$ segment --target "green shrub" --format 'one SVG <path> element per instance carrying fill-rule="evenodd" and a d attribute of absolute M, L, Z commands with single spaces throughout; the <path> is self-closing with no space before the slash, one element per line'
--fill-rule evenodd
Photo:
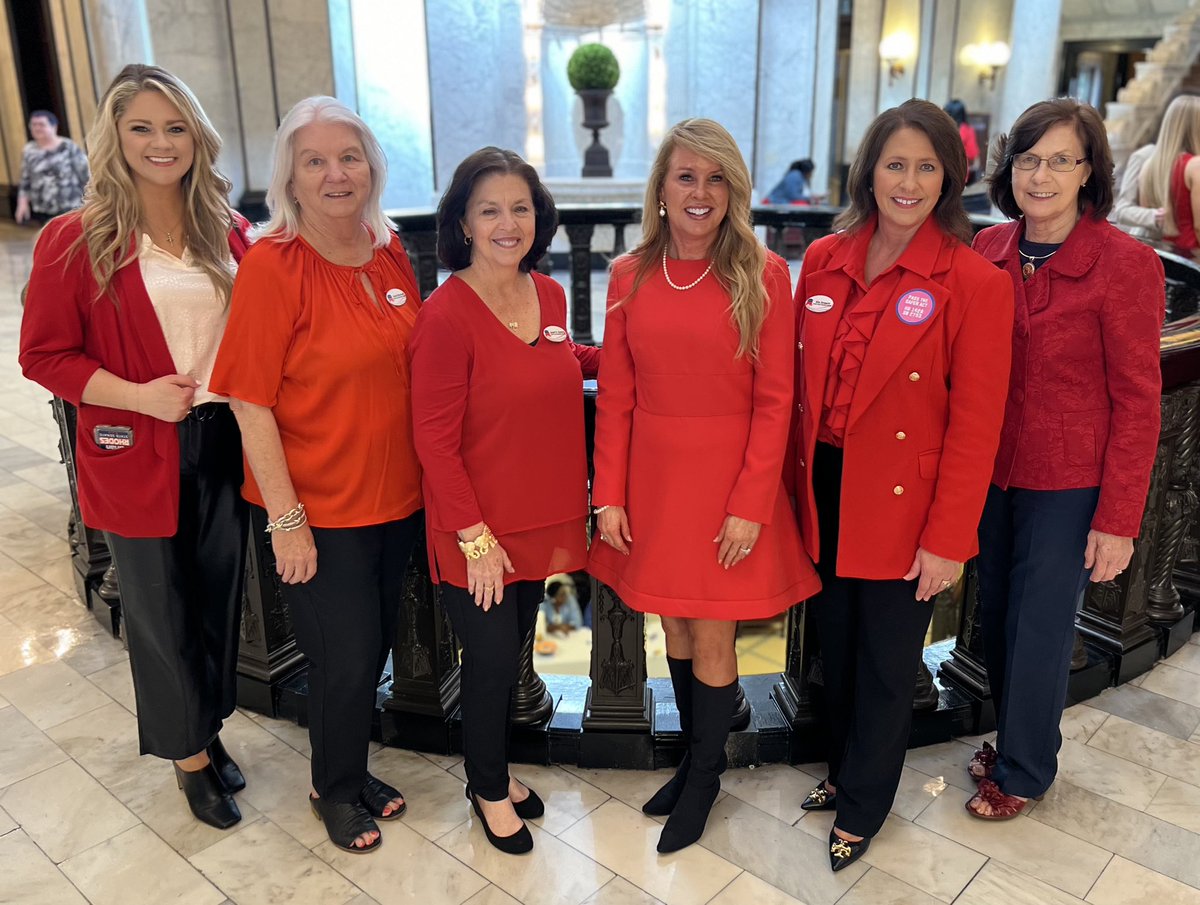
<path fill-rule="evenodd" d="M 599 43 L 581 44 L 572 54 L 568 62 L 567 71 L 569 82 L 576 91 L 590 89 L 610 90 L 619 82 L 620 70 L 617 59 L 610 49 Z"/>

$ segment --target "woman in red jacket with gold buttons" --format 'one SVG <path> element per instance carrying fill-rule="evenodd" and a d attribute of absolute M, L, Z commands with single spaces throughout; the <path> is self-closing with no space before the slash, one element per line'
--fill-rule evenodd
<path fill-rule="evenodd" d="M 998 742 L 979 750 L 969 768 L 980 787 L 967 809 L 982 819 L 1006 819 L 1020 814 L 1029 798 L 1040 796 L 1054 780 L 1077 601 L 1087 581 L 1110 581 L 1128 565 L 1141 521 L 1159 434 L 1161 383 L 1159 341 L 1165 306 L 1163 269 L 1154 251 L 1105 222 L 1113 201 L 1112 158 L 1103 124 L 1095 109 L 1067 98 L 1035 104 L 1023 113 L 998 145 L 990 198 L 1013 222 L 981 231 L 974 244 L 979 253 L 1004 269 L 1015 288 L 1016 316 L 1012 334 L 1012 371 L 999 449 L 980 527 L 979 586 L 984 653 L 997 716 Z"/>
<path fill-rule="evenodd" d="M 960 203 L 968 164 L 954 122 L 931 102 L 913 99 L 880 115 L 868 129 L 849 175 L 850 205 L 835 224 L 844 229 L 813 244 L 806 255 L 796 295 L 798 320 L 796 450 L 792 473 L 802 534 L 822 580 L 822 592 L 810 603 L 819 638 L 830 727 L 829 776 L 801 805 L 807 810 L 837 809 L 830 841 L 830 864 L 836 872 L 857 860 L 884 823 L 899 781 L 909 734 L 915 679 L 935 594 L 949 586 L 976 549 L 975 534 L 1000 430 L 1010 349 L 995 339 L 1012 329 L 1012 288 L 1005 276 L 969 248 L 970 226 Z"/>

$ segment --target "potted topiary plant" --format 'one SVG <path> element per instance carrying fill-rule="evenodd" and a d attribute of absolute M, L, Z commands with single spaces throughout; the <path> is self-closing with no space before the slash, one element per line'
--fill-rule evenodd
<path fill-rule="evenodd" d="M 599 140 L 599 131 L 608 125 L 606 109 L 607 99 L 620 78 L 620 68 L 614 53 L 604 45 L 596 43 L 581 44 L 572 54 L 567 64 L 567 73 L 570 84 L 580 97 L 583 104 L 584 114 L 582 126 L 592 131 L 593 142 L 585 151 L 582 177 L 612 177 L 612 171 L 608 151 Z"/>

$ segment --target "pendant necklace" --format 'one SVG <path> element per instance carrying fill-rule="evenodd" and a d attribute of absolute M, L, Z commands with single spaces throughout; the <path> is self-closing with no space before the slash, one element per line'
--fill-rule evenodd
<path fill-rule="evenodd" d="M 1033 256 L 1019 250 L 1019 254 L 1027 260 L 1022 266 L 1021 270 L 1023 278 L 1027 280 L 1033 276 L 1036 270 L 1035 262 L 1047 259 L 1055 254 L 1058 249 L 1047 254 L 1039 256 Z"/>
<path fill-rule="evenodd" d="M 705 278 L 712 269 L 712 261 L 700 276 L 690 283 L 682 286 L 675 283 L 670 278 L 667 267 L 667 247 L 664 246 L 662 257 L 662 270 L 667 283 L 673 289 L 680 291 L 687 291 L 694 287 Z"/>

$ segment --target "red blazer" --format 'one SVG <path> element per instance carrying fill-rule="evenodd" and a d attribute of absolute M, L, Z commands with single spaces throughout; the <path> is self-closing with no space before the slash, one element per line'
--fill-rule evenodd
<path fill-rule="evenodd" d="M 1081 218 L 1058 252 L 1027 281 L 1021 277 L 1018 244 L 1024 228 L 1021 220 L 980 231 L 974 247 L 986 258 L 1005 269 L 1016 288 L 1011 381 L 993 480 L 1000 487 L 1052 490 L 1100 486 L 1100 494 L 1092 529 L 1131 538 L 1139 531 L 1159 435 L 1161 382 L 1159 343 L 1165 311 L 1164 270 L 1154 250 L 1089 214 Z"/>
<path fill-rule="evenodd" d="M 1011 281 L 967 247 L 942 233 L 930 216 L 893 267 L 876 278 L 869 291 L 885 293 L 888 299 L 871 340 L 854 393 L 845 435 L 837 575 L 856 578 L 897 579 L 908 571 L 919 547 L 951 560 L 964 561 L 977 553 L 977 527 L 998 442 L 1011 348 L 996 338 L 1010 334 L 1013 314 Z M 820 553 L 810 468 L 818 431 L 833 338 L 847 299 L 862 292 L 867 244 L 874 230 L 873 223 L 852 236 L 841 232 L 818 240 L 807 251 L 796 293 L 798 334 L 796 357 L 797 404 L 791 473 L 805 546 L 815 562 Z M 915 311 L 900 306 L 916 289 L 925 306 Z"/>
<path fill-rule="evenodd" d="M 147 415 L 80 403 L 84 387 L 100 367 L 124 379 L 140 383 L 177 372 L 136 261 L 118 270 L 110 283 L 113 298 L 99 298 L 85 246 L 70 250 L 82 233 L 81 215 L 76 212 L 51 220 L 38 238 L 20 333 L 19 361 L 25 376 L 78 407 L 76 463 L 79 502 L 85 524 L 128 537 L 168 537 L 177 532 L 180 487 L 177 425 Z M 93 429 L 98 425 L 130 426 L 134 433 L 134 444 L 127 449 L 103 450 L 93 441 Z M 247 247 L 247 221 L 235 213 L 229 240 L 232 256 L 239 262 Z"/>

